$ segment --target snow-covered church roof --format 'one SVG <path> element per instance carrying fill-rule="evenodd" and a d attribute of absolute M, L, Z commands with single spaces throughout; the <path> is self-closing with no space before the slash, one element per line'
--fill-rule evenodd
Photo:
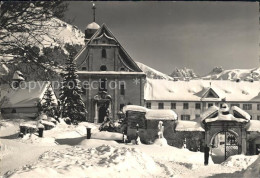
<path fill-rule="evenodd" d="M 151 79 L 147 78 L 147 83 L 146 81 L 144 92 L 144 96 L 145 100 L 178 101 L 200 101 L 204 100 L 211 101 L 220 101 L 224 99 L 227 101 L 239 102 L 240 101 L 254 101 L 252 102 L 260 101 L 260 82 L 254 82 L 242 81 L 238 82 L 226 80 L 225 81 L 221 80 L 201 80 L 179 81 L 161 80 L 155 79 Z"/>
<path fill-rule="evenodd" d="M 86 26 L 86 29 L 95 29 L 96 30 L 100 28 L 100 26 L 95 22 L 93 22 L 89 24 Z"/>
<path fill-rule="evenodd" d="M 42 99 L 46 91 L 49 87 L 50 86 L 50 82 L 44 81 L 38 81 L 33 84 L 30 82 L 22 82 L 20 87 L 16 89 L 12 89 L 8 90 L 8 93 L 3 97 L 1 102 L 2 104 L 1 108 L 30 107 L 35 107 Z M 57 102 L 57 101 L 56 97 L 54 101 L 56 104 Z M 56 96 L 54 94 L 53 97 L 54 97 Z"/>

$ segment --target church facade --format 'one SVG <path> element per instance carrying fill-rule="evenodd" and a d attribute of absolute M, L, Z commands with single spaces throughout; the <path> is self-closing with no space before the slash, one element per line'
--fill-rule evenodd
<path fill-rule="evenodd" d="M 91 122 L 98 123 L 103 122 L 106 114 L 109 110 L 110 117 L 115 120 L 118 119 L 119 112 L 126 104 L 131 104 L 144 106 L 144 84 L 146 76 L 145 74 L 128 54 L 115 37 L 105 24 L 101 26 L 94 22 L 93 22 L 87 26 L 85 32 L 85 45 L 82 49 L 75 57 L 75 62 L 77 66 L 77 73 L 82 84 L 83 89 L 83 93 L 82 97 L 88 111 L 87 120 Z"/>

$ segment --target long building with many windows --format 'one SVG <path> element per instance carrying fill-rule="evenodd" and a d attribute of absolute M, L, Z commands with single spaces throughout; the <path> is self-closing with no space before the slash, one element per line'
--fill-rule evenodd
<path fill-rule="evenodd" d="M 179 81 L 160 80 L 154 79 L 147 79 L 147 81 L 144 90 L 145 104 L 147 108 L 156 109 L 172 109 L 177 113 L 180 120 L 193 120 L 197 118 L 200 118 L 200 114 L 208 108 L 214 105 L 219 107 L 223 102 L 227 103 L 230 107 L 237 106 L 246 111 L 250 114 L 252 120 L 260 120 L 260 82 L 258 81 L 251 82 L 245 81 L 235 82 L 237 81 L 221 80 L 201 80 Z"/>

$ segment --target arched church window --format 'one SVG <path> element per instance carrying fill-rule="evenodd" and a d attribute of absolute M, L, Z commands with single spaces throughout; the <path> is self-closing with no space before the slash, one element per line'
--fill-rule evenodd
<path fill-rule="evenodd" d="M 101 65 L 100 68 L 101 71 L 106 71 L 107 69 L 106 65 Z"/>
<path fill-rule="evenodd" d="M 86 67 L 82 67 L 82 71 L 86 71 Z"/>
<path fill-rule="evenodd" d="M 106 58 L 107 56 L 106 49 L 102 49 L 102 58 Z"/>

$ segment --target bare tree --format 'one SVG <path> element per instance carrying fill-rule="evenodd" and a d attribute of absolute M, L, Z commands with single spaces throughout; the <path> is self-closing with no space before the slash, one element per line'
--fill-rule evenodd
<path fill-rule="evenodd" d="M 50 35 L 49 30 L 56 28 L 55 24 L 49 24 L 48 21 L 52 18 L 64 18 L 64 13 L 67 9 L 68 4 L 61 1 L 46 1 L 24 2 L 11 2 L 7 1 L 5 2 L 1 1 L 0 4 L 0 56 L 8 56 L 14 59 L 8 62 L 14 63 L 23 61 L 21 62 L 31 63 L 37 66 L 46 70 L 50 69 L 46 65 L 47 61 L 41 62 L 38 60 L 39 52 L 34 50 L 33 46 L 44 47 L 44 43 L 45 44 L 57 39 Z M 55 41 L 59 44 L 61 42 Z M 51 59 L 48 60 L 51 62 Z"/>

